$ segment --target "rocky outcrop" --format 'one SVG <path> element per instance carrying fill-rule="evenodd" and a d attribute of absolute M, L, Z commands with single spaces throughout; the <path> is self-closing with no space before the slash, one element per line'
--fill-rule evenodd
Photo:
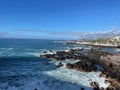
<path fill-rule="evenodd" d="M 67 63 L 66 66 L 66 68 L 71 69 L 73 69 L 73 64 Z"/>
<path fill-rule="evenodd" d="M 47 58 L 57 61 L 61 61 L 67 59 L 82 60 L 80 61 L 79 61 L 73 64 L 68 63 L 67 65 L 66 63 L 66 68 L 70 69 L 74 69 L 79 71 L 86 72 L 97 71 L 98 69 L 96 66 L 97 65 L 101 66 L 104 69 L 100 69 L 98 70 L 101 71 L 100 76 L 101 77 L 103 77 L 108 78 L 105 82 L 106 83 L 110 83 L 110 85 L 107 90 L 114 90 L 115 87 L 115 90 L 118 88 L 120 88 L 120 66 L 119 64 L 111 63 L 113 62 L 108 62 L 108 60 L 101 59 L 101 56 L 112 55 L 112 54 L 105 52 L 101 50 L 97 50 L 91 49 L 88 53 L 87 55 L 86 55 L 82 53 L 82 49 L 72 49 L 66 52 L 64 51 L 59 51 L 55 53 L 57 54 L 49 54 L 41 55 L 42 58 Z M 61 62 L 58 66 L 57 64 L 57 67 L 61 67 L 62 66 Z M 111 79 L 108 79 L 110 78 L 115 79 L 115 81 L 111 81 Z M 97 85 L 96 83 L 91 83 L 92 86 L 94 84 Z M 96 90 L 98 89 L 93 89 Z M 100 89 L 103 90 L 105 89 Z"/>
<path fill-rule="evenodd" d="M 73 68 L 79 71 L 83 71 L 87 72 L 96 71 L 97 69 L 92 62 L 90 62 L 86 60 L 82 60 L 73 64 Z"/>
<path fill-rule="evenodd" d="M 112 89 L 113 90 L 117 90 L 118 87 L 120 90 L 120 83 L 115 79 L 110 78 L 109 81 L 110 84 L 108 88 L 110 88 L 110 90 Z"/>
<path fill-rule="evenodd" d="M 99 76 L 102 77 L 107 78 L 107 77 L 106 73 L 102 71 Z"/>
<path fill-rule="evenodd" d="M 60 63 L 56 66 L 58 67 L 62 67 L 63 65 L 64 64 Z"/>
<path fill-rule="evenodd" d="M 87 58 L 81 53 L 83 49 L 71 49 L 67 52 L 63 51 L 59 51 L 55 53 L 57 54 L 48 54 L 40 55 L 40 57 L 45 58 L 49 58 L 53 60 L 57 60 L 58 61 L 68 59 L 75 59 L 75 60 Z"/>
<path fill-rule="evenodd" d="M 90 82 L 90 86 L 95 90 L 100 90 L 99 85 L 97 82 Z"/>
<path fill-rule="evenodd" d="M 86 90 L 83 88 L 81 88 L 81 90 Z"/>

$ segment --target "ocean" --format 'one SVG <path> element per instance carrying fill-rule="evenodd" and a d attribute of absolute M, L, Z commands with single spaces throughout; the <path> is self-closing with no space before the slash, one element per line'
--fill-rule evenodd
<path fill-rule="evenodd" d="M 0 90 L 36 90 L 34 89 L 41 90 L 80 90 L 82 86 L 86 90 L 92 90 L 92 88 L 90 88 L 89 82 L 94 81 L 99 82 L 99 85 L 102 87 L 106 87 L 109 85 L 104 83 L 105 78 L 99 78 L 99 73 L 101 72 L 91 72 L 89 73 L 81 72 L 74 70 L 66 69 L 65 64 L 69 62 L 72 63 L 76 62 L 73 60 L 69 60 L 63 61 L 61 62 L 65 65 L 62 67 L 58 68 L 55 66 L 61 61 L 57 61 L 57 62 L 47 59 L 44 59 L 40 57 L 40 54 L 45 51 L 50 50 L 58 51 L 59 50 L 66 50 L 70 48 L 77 47 L 85 47 L 83 46 L 72 46 L 64 44 L 59 39 L 58 41 L 52 40 L 48 40 L 30 39 L 0 39 Z M 112 49 L 104 49 L 113 53 L 118 53 L 118 49 L 110 50 Z"/>

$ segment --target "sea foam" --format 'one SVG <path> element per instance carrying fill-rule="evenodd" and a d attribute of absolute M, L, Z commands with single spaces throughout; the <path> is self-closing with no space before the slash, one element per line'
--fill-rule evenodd
<path fill-rule="evenodd" d="M 98 82 L 100 87 L 104 87 L 104 88 L 108 87 L 109 84 L 105 84 L 105 82 L 104 84 L 105 78 L 100 78 L 99 76 L 100 72 L 92 72 L 86 73 L 88 72 L 82 72 L 71 69 L 73 70 L 70 69 L 67 69 L 66 66 L 66 62 L 63 62 L 64 66 L 60 68 L 55 69 L 57 70 L 48 71 L 44 72 L 44 74 L 57 78 L 57 79 L 73 83 L 75 83 L 82 86 L 89 87 L 91 86 L 89 85 L 91 81 L 92 82 L 93 81 Z M 85 90 L 87 90 L 86 88 Z M 73 64 L 73 61 L 72 62 Z"/>

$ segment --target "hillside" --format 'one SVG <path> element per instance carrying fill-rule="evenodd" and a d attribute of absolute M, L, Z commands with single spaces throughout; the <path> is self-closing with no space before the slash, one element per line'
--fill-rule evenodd
<path fill-rule="evenodd" d="M 84 43 L 86 42 L 87 44 L 96 45 L 112 45 L 119 46 L 120 44 L 120 36 L 114 36 L 116 37 L 109 38 L 105 38 L 95 39 L 89 40 L 85 40 Z M 78 43 L 78 42 L 77 41 L 77 43 Z"/>

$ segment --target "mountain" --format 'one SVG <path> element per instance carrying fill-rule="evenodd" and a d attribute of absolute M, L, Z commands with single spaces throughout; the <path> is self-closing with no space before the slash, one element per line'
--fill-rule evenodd
<path fill-rule="evenodd" d="M 93 39 L 94 40 L 104 38 L 111 38 L 118 37 L 116 38 L 120 37 L 120 31 L 118 30 L 109 30 L 111 31 L 98 32 L 87 33 L 81 34 L 81 39 L 86 39 L 84 40 Z"/>

